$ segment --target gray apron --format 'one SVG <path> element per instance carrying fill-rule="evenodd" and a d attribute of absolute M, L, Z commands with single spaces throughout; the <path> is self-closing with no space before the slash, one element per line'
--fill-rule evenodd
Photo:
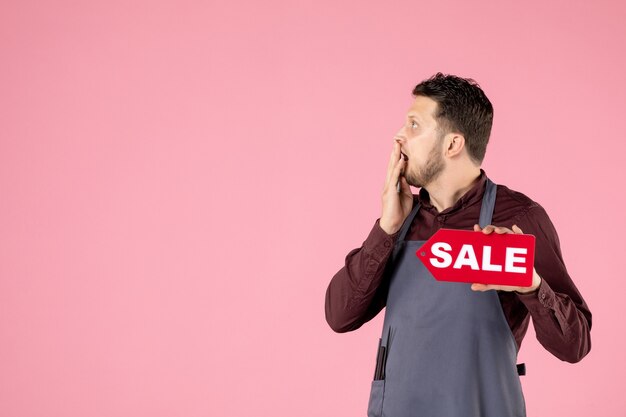
<path fill-rule="evenodd" d="M 493 290 L 484 292 L 472 291 L 469 283 L 440 282 L 435 280 L 416 255 L 416 250 L 427 241 L 404 239 L 420 207 L 418 202 L 404 222 L 390 261 L 390 281 L 381 341 L 386 353 L 383 363 L 383 378 L 372 381 L 368 410 L 368 417 L 526 417 L 525 403 L 516 364 L 517 345 L 503 312 L 497 292 Z M 496 195 L 496 184 L 487 179 L 479 220 L 481 228 L 491 223 Z"/>

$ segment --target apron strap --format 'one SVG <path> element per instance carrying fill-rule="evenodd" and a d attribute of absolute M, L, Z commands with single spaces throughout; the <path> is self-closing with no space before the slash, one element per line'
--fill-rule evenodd
<path fill-rule="evenodd" d="M 488 178 L 486 180 L 486 187 L 483 198 L 479 220 L 479 224 L 481 228 L 483 228 L 488 225 L 492 223 L 492 218 L 495 205 L 497 185 Z"/>

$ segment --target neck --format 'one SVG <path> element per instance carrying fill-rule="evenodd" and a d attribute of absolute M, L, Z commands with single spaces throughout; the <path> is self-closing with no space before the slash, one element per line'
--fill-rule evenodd
<path fill-rule="evenodd" d="M 426 187 L 430 198 L 430 203 L 440 212 L 452 206 L 468 191 L 474 186 L 480 175 L 480 167 L 473 167 L 467 169 L 455 171 L 451 170 L 447 172 L 442 172 L 438 178 Z"/>

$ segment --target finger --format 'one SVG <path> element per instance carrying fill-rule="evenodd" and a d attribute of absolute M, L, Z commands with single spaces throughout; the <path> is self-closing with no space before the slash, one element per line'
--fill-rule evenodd
<path fill-rule="evenodd" d="M 509 229 L 505 227 L 495 227 L 495 232 L 499 234 L 510 234 L 515 233 Z"/>
<path fill-rule="evenodd" d="M 474 283 L 471 285 L 471 289 L 475 291 L 480 291 L 482 292 L 492 290 L 501 290 L 510 291 L 518 287 L 506 286 L 488 284 Z"/>
<path fill-rule="evenodd" d="M 397 150 L 398 144 L 395 140 L 394 142 L 390 156 L 386 173 L 385 182 L 386 185 L 389 181 L 389 178 L 397 160 L 396 154 Z"/>
<path fill-rule="evenodd" d="M 400 178 L 401 191 L 403 194 L 407 194 L 411 196 L 412 198 L 412 193 L 409 185 L 404 175 L 401 175 Z"/>
<path fill-rule="evenodd" d="M 388 184 L 391 174 L 393 171 L 400 158 L 401 154 L 400 153 L 400 145 L 398 141 L 394 139 L 394 144 L 392 150 L 388 166 L 386 178 L 385 183 Z"/>
<path fill-rule="evenodd" d="M 474 224 L 474 228 L 473 226 L 474 231 L 480 232 L 481 230 L 481 228 L 479 224 Z"/>
<path fill-rule="evenodd" d="M 492 233 L 495 229 L 495 226 L 491 225 L 487 225 L 482 229 L 483 233 L 488 234 Z"/>
<path fill-rule="evenodd" d="M 517 225 L 513 225 L 512 227 L 514 232 L 518 234 L 523 234 L 523 232 Z"/>
<path fill-rule="evenodd" d="M 486 284 L 474 283 L 471 285 L 471 289 L 474 291 L 479 291 L 483 292 L 489 290 L 491 286 Z"/>
<path fill-rule="evenodd" d="M 396 164 L 393 170 L 389 179 L 388 186 L 393 186 L 395 190 L 397 186 L 398 181 L 400 176 L 400 174 L 405 164 L 405 163 L 404 159 L 400 159 Z"/>
<path fill-rule="evenodd" d="M 478 283 L 474 283 L 471 285 L 471 289 L 475 291 L 485 291 L 492 290 L 501 291 L 505 291 L 509 292 L 520 289 L 522 287 L 512 286 L 502 285 L 482 284 Z"/>

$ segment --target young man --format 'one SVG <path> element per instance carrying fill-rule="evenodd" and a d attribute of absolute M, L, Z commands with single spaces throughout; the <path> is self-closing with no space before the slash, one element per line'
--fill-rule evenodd
<path fill-rule="evenodd" d="M 386 307 L 382 334 L 368 409 L 368 416 L 498 417 L 527 415 L 519 377 L 523 368 L 515 364 L 531 316 L 538 340 L 548 351 L 561 360 L 573 363 L 580 361 L 590 350 L 591 312 L 570 277 L 564 263 L 556 230 L 543 207 L 525 195 L 491 181 L 480 166 L 484 158 L 493 120 L 493 106 L 475 80 L 438 73 L 413 88 L 414 101 L 408 111 L 405 122 L 395 137 L 382 196 L 382 213 L 362 246 L 349 252 L 344 265 L 331 280 L 326 293 L 325 310 L 327 322 L 335 332 L 355 331 Z M 415 255 L 416 250 L 441 227 L 489 233 L 522 233 L 535 235 L 535 265 L 531 287 L 514 287 L 436 281 Z M 418 195 L 413 195 L 409 186 L 421 187 Z"/>

